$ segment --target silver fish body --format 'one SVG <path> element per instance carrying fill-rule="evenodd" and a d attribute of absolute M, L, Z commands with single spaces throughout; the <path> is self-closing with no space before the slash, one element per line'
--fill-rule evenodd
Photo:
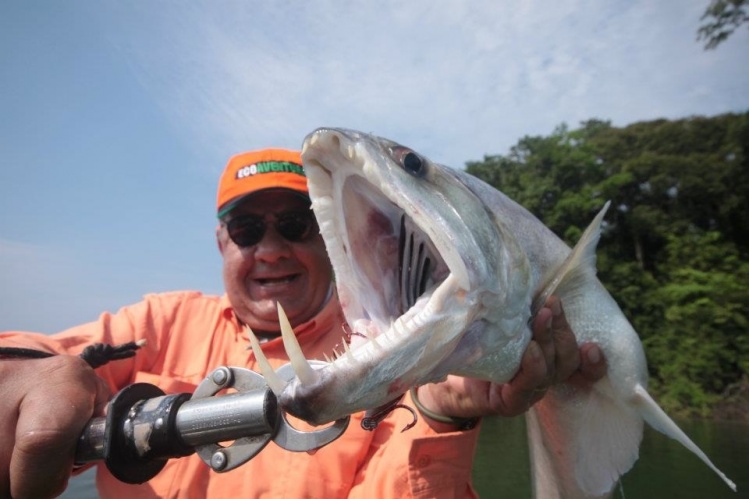
<path fill-rule="evenodd" d="M 383 405 L 413 386 L 442 380 L 450 373 L 503 383 L 513 378 L 531 336 L 529 322 L 549 294 L 559 295 L 578 342 L 595 341 L 607 358 L 608 375 L 588 390 L 563 384 L 554 387 L 527 415 L 536 495 L 540 497 L 603 497 L 611 492 L 618 479 L 636 462 L 644 420 L 694 451 L 731 486 L 735 487 L 647 395 L 647 368 L 640 339 L 611 296 L 595 276 L 595 251 L 607 202 L 572 250 L 529 212 L 497 190 L 465 172 L 450 169 L 390 140 L 351 130 L 323 128 L 306 136 L 302 154 L 313 206 L 335 272 L 337 289 L 351 332 L 351 348 L 321 370 L 286 385 L 279 399 L 286 410 L 313 423 L 329 422 L 358 411 Z"/>

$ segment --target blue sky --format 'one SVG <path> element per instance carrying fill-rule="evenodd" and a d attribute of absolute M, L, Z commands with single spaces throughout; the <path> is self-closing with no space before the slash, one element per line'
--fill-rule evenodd
<path fill-rule="evenodd" d="M 216 182 L 229 155 L 265 146 L 299 147 L 305 135 L 319 126 L 342 126 L 372 132 L 411 146 L 433 159 L 457 167 L 488 154 L 504 154 L 524 135 L 547 135 L 562 122 L 574 127 L 587 118 L 610 119 L 617 127 L 644 120 L 747 111 L 749 103 L 749 30 L 742 29 L 715 51 L 705 51 L 694 37 L 708 0 L 641 0 L 478 2 L 428 0 L 396 1 L 220 1 L 4 0 L 0 7 L 0 328 L 55 332 L 139 300 L 144 293 L 180 289 L 221 293 L 220 259 L 214 239 Z"/>

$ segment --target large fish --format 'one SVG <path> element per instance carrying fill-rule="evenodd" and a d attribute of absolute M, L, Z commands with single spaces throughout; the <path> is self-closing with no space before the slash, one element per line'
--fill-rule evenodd
<path fill-rule="evenodd" d="M 351 333 L 350 347 L 323 369 L 313 370 L 302 360 L 288 328 L 284 338 L 298 376 L 291 383 L 276 385 L 284 409 L 317 425 L 386 404 L 414 386 L 443 380 L 449 373 L 503 383 L 513 378 L 531 336 L 530 320 L 551 293 L 559 296 L 578 342 L 595 341 L 604 351 L 608 365 L 607 375 L 590 389 L 558 384 L 527 414 L 535 495 L 542 497 L 600 497 L 610 494 L 618 480 L 636 461 L 645 421 L 694 452 L 732 488 L 736 487 L 660 408 L 647 392 L 646 359 L 637 334 L 595 274 L 595 251 L 607 202 L 572 250 L 525 209 L 495 189 L 464 172 L 446 168 L 395 142 L 352 130 L 324 128 L 307 135 L 302 154 L 315 214 L 335 271 L 337 289 Z"/>

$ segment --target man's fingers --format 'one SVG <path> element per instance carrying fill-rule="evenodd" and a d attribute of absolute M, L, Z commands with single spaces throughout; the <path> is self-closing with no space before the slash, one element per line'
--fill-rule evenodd
<path fill-rule="evenodd" d="M 594 343 L 585 343 L 580 347 L 581 365 L 579 371 L 582 377 L 589 383 L 593 383 L 599 380 L 605 376 L 607 371 L 607 367 L 606 360 L 600 347 Z"/>
<path fill-rule="evenodd" d="M 0 498 L 11 497 L 10 492 L 10 479 L 8 471 L 13 450 L 14 442 L 13 434 L 16 423 L 16 418 L 15 414 L 9 414 L 3 413 L 4 418 L 0 422 L 0 434 L 3 436 L 0 439 Z M 1 404 L 6 404 L 9 402 L 6 397 Z M 6 374 L 0 368 L 0 376 Z M 1 389 L 0 394 L 5 395 Z"/>
<path fill-rule="evenodd" d="M 552 296 L 547 301 L 547 305 L 550 309 L 552 314 L 552 333 L 555 350 L 555 374 L 554 382 L 563 382 L 579 369 L 580 365 L 580 355 L 576 339 L 571 327 L 567 321 L 561 302 L 556 296 Z"/>
<path fill-rule="evenodd" d="M 537 314 L 532 323 L 532 338 L 540 348 L 546 364 L 546 376 L 548 378 L 541 381 L 545 386 L 551 385 L 554 381 L 556 369 L 556 349 L 552 326 L 552 312 L 550 308 L 544 306 Z"/>
<path fill-rule="evenodd" d="M 9 465 L 10 492 L 12 497 L 51 497 L 60 494 L 67 484 L 73 462 L 74 452 L 78 437 L 86 422 L 92 415 L 95 406 L 105 394 L 93 370 L 79 358 L 68 356 L 56 356 L 49 359 L 14 361 L 19 367 L 21 362 L 27 363 L 21 375 L 24 379 L 18 383 L 22 394 L 17 403 L 18 418 L 13 436 L 15 443 Z"/>
<path fill-rule="evenodd" d="M 536 341 L 532 339 L 522 359 L 519 371 L 510 383 L 492 386 L 497 390 L 493 394 L 492 407 L 500 414 L 504 416 L 515 416 L 526 412 L 533 404 L 544 396 L 548 384 L 543 384 L 548 377 L 547 363 L 542 350 Z"/>
<path fill-rule="evenodd" d="M 68 435 L 59 430 L 49 430 L 32 427 L 19 428 L 19 434 L 10 464 L 11 488 L 12 497 L 53 497 L 62 493 L 66 487 L 72 467 L 71 455 L 74 450 L 74 444 L 67 443 L 64 447 L 59 442 L 68 440 Z"/>

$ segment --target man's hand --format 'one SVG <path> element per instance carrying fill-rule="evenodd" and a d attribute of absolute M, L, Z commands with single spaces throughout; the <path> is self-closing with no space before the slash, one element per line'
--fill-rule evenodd
<path fill-rule="evenodd" d="M 545 395 L 547 389 L 554 384 L 567 381 L 582 386 L 590 386 L 606 374 L 606 365 L 601 348 L 590 342 L 578 347 L 574 334 L 566 320 L 560 300 L 552 295 L 534 319 L 532 325 L 533 336 L 523 356 L 518 373 L 508 383 L 500 384 L 475 379 L 451 376 L 443 383 L 424 385 L 418 389 L 419 400 L 426 408 L 443 415 L 466 418 L 490 415 L 515 416 L 525 412 Z"/>
<path fill-rule="evenodd" d="M 104 383 L 84 361 L 77 357 L 65 355 L 59 355 L 44 359 L 0 360 L 0 459 L 0 497 L 27 498 L 40 498 L 57 496 L 65 489 L 71 472 L 77 440 L 86 422 L 93 416 L 101 413 L 109 397 L 108 389 Z"/>

